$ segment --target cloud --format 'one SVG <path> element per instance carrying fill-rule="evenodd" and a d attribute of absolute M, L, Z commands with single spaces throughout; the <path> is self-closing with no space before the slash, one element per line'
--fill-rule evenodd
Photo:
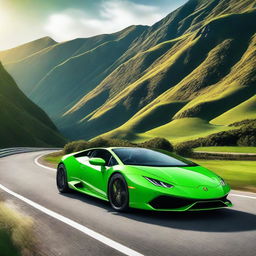
<path fill-rule="evenodd" d="M 107 1 L 104 1 L 99 5 L 98 14 L 95 18 L 87 11 L 75 9 L 67 9 L 60 13 L 56 13 L 48 17 L 47 23 L 44 27 L 45 31 L 56 40 L 60 41 L 67 40 L 78 37 L 86 37 L 93 36 L 98 34 L 115 32 L 128 26 L 141 24 L 146 25 L 150 25 L 156 22 L 166 15 L 159 9 L 159 7 L 134 3 L 127 0 L 111 0 Z"/>

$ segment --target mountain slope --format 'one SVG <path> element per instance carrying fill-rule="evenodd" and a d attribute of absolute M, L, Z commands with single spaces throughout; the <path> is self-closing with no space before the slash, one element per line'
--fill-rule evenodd
<path fill-rule="evenodd" d="M 55 45 L 58 42 L 56 42 L 52 39 L 49 37 L 45 37 L 25 44 L 17 47 L 0 52 L 0 58 L 3 63 L 12 62 L 16 62 L 37 52 L 45 48 Z"/>
<path fill-rule="evenodd" d="M 130 44 L 147 26 L 132 26 L 116 33 L 107 35 L 103 35 L 82 39 L 77 39 L 53 45 L 52 47 L 48 47 L 20 61 L 9 63 L 5 63 L 6 68 L 13 76 L 23 92 L 41 107 L 52 117 L 56 120 L 66 111 L 69 105 L 71 106 L 86 93 L 90 90 L 112 71 L 110 67 L 117 58 L 128 48 Z M 53 103 L 49 106 L 49 100 Z M 57 96 L 58 102 L 55 101 Z"/>
<path fill-rule="evenodd" d="M 182 42 L 178 41 L 177 45 L 172 48 L 176 51 L 165 54 L 163 59 L 167 59 L 163 63 L 159 64 L 144 76 L 128 86 L 112 99 L 108 100 L 105 104 L 83 120 L 94 137 L 95 126 L 103 132 L 102 124 L 112 115 L 116 115 L 119 119 L 112 120 L 110 128 L 111 130 L 128 120 L 129 132 L 144 132 L 161 124 L 170 122 L 172 118 L 193 117 L 199 117 L 208 121 L 256 93 L 253 85 L 255 82 L 255 54 L 254 37 L 255 29 L 252 21 L 256 19 L 255 11 L 237 15 L 232 15 L 218 18 L 212 21 L 207 24 L 191 38 Z M 207 98 L 212 100 L 214 95 L 220 95 L 219 108 L 216 108 L 216 101 L 211 101 L 205 102 Z M 130 123 L 134 123 L 136 117 L 142 130 L 134 126 L 132 131 Z M 230 30 L 230 23 L 234 23 L 234 30 Z M 156 100 L 150 103 L 157 95 L 161 95 Z M 158 113 L 164 110 L 164 116 Z M 147 117 L 143 114 L 147 109 Z M 239 23 L 240 29 L 236 30 Z M 88 102 L 93 101 L 89 97 Z M 138 112 L 144 106 L 146 108 Z M 195 106 L 191 107 L 194 102 Z"/>
<path fill-rule="evenodd" d="M 211 123 L 219 125 L 225 125 L 230 124 L 241 121 L 245 119 L 245 117 L 248 119 L 256 119 L 256 95 L 254 95 L 254 96 L 245 101 L 231 109 L 214 119 L 210 121 L 212 122 Z"/>
<path fill-rule="evenodd" d="M 51 46 L 14 63 L 5 63 L 7 68 L 14 76 L 22 90 L 35 102 L 47 112 L 61 131 L 70 138 L 91 138 L 102 134 L 106 136 L 140 140 L 153 136 L 164 136 L 173 140 L 180 141 L 199 136 L 205 136 L 213 132 L 229 129 L 223 121 L 219 127 L 214 120 L 255 96 L 255 71 L 256 65 L 255 40 L 256 0 L 208 0 L 191 0 L 151 27 L 133 26 L 114 34 L 70 41 Z M 241 107 L 245 119 L 249 118 L 249 107 Z M 234 110 L 231 118 L 236 119 Z M 181 132 L 188 135 L 183 137 Z M 250 108 L 251 114 L 255 110 Z"/>
<path fill-rule="evenodd" d="M 1 121 L 0 132 L 0 147 L 19 146 L 62 146 L 66 141 L 59 133 L 55 126 L 44 112 L 33 103 L 20 91 L 12 78 L 4 69 L 0 62 L 0 117 Z"/>
<path fill-rule="evenodd" d="M 130 44 L 144 28 L 143 26 L 132 26 L 121 33 L 113 40 L 105 42 L 96 47 L 68 59 L 51 70 L 33 89 L 29 97 L 34 100 L 39 106 L 43 107 L 50 116 L 56 119 L 63 114 L 79 100 L 85 94 L 89 92 L 112 71 L 111 66 L 118 57 L 128 48 Z M 49 101 L 55 102 L 56 97 L 58 100 L 57 104 L 49 105 Z M 50 94 L 46 91 L 50 89 Z M 48 88 L 50 84 L 52 88 Z M 59 96 L 61 90 L 61 98 Z"/>
<path fill-rule="evenodd" d="M 173 140 L 177 137 L 183 137 L 177 134 L 170 128 L 178 124 L 171 119 L 180 119 L 178 126 L 184 128 L 179 130 L 184 133 L 184 140 L 190 139 L 190 131 L 194 131 L 194 135 L 201 136 L 200 129 L 196 133 L 195 128 L 195 124 L 187 123 L 188 117 L 192 118 L 196 117 L 207 122 L 253 96 L 256 92 L 255 84 L 256 80 L 255 67 L 256 69 L 256 52 L 255 48 L 256 38 L 254 28 L 251 23 L 256 17 L 255 12 L 251 12 L 240 15 L 243 17 L 226 17 L 231 19 L 235 18 L 243 28 L 240 29 L 244 32 L 230 35 L 230 28 L 227 30 L 229 34 L 227 38 L 223 37 L 223 41 L 213 48 L 203 62 L 179 83 L 165 92 L 145 107 L 118 129 L 106 134 L 109 136 L 114 136 L 122 134 L 125 138 L 125 134 L 146 132 L 145 135 L 154 135 L 164 136 Z M 211 42 L 204 42 L 204 45 L 208 45 L 214 41 L 213 38 L 218 40 L 217 36 L 224 36 L 219 32 L 214 31 L 216 36 L 212 37 L 209 33 L 207 37 L 200 33 L 199 37 L 204 41 L 208 37 Z M 255 110 L 253 108 L 249 111 L 243 111 L 243 118 L 240 114 L 240 120 L 250 118 Z M 221 22 L 221 28 L 223 32 L 225 23 Z M 238 117 L 238 113 L 233 113 L 233 118 Z M 219 126 L 223 130 L 228 128 Z M 151 132 L 150 129 L 158 127 Z M 209 23 L 206 27 L 208 31 Z M 167 131 L 169 131 L 169 135 L 167 136 Z M 216 121 L 212 123 L 218 124 Z"/>

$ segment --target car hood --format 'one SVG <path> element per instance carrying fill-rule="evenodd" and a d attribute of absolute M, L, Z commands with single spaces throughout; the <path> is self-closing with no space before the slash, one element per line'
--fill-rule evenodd
<path fill-rule="evenodd" d="M 205 168 L 200 166 L 182 167 L 157 167 L 139 166 L 133 167 L 136 168 L 136 174 L 149 177 L 157 179 L 176 185 L 193 187 L 202 186 L 215 187 L 220 185 L 220 178 L 216 174 Z"/>

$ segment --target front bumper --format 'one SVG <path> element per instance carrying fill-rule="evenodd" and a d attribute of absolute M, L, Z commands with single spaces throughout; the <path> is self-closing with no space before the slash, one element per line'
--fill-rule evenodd
<path fill-rule="evenodd" d="M 209 210 L 230 207 L 232 206 L 232 203 L 226 198 L 230 190 L 229 186 L 224 187 L 220 186 L 213 188 L 209 187 L 207 192 L 202 190 L 201 186 L 193 188 L 178 186 L 168 189 L 159 187 L 155 187 L 152 189 L 133 184 L 133 189 L 129 189 L 130 207 L 148 210 L 161 211 L 190 211 Z"/>
<path fill-rule="evenodd" d="M 209 210 L 223 208 L 227 207 L 231 207 L 232 205 L 231 201 L 228 200 L 226 196 L 225 196 L 221 198 L 211 199 L 194 199 L 178 197 L 168 196 L 159 196 L 151 200 L 148 204 L 151 208 L 152 206 L 152 210 L 165 211 L 192 211 Z"/>

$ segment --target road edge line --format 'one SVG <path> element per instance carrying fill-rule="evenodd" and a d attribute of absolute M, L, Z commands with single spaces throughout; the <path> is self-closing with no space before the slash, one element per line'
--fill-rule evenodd
<path fill-rule="evenodd" d="M 256 199 L 256 197 L 245 195 L 235 194 L 231 193 L 228 195 L 232 196 L 241 197 L 245 198 Z"/>
<path fill-rule="evenodd" d="M 139 253 L 138 252 L 123 245 L 90 229 L 74 221 L 55 212 L 46 208 L 43 206 L 33 201 L 22 196 L 17 193 L 12 191 L 1 184 L 0 185 L 0 189 L 1 189 L 7 193 L 19 199 L 27 204 L 51 217 L 60 221 L 76 229 L 92 238 L 126 255 L 131 256 L 143 256 L 143 254 Z"/>
<path fill-rule="evenodd" d="M 39 161 L 39 157 L 40 158 L 43 156 L 47 154 L 48 153 L 43 153 L 45 154 L 42 154 L 38 156 L 34 159 L 34 163 L 39 166 L 43 168 L 56 171 L 56 169 L 54 168 L 49 167 L 39 163 L 38 159 Z"/>

